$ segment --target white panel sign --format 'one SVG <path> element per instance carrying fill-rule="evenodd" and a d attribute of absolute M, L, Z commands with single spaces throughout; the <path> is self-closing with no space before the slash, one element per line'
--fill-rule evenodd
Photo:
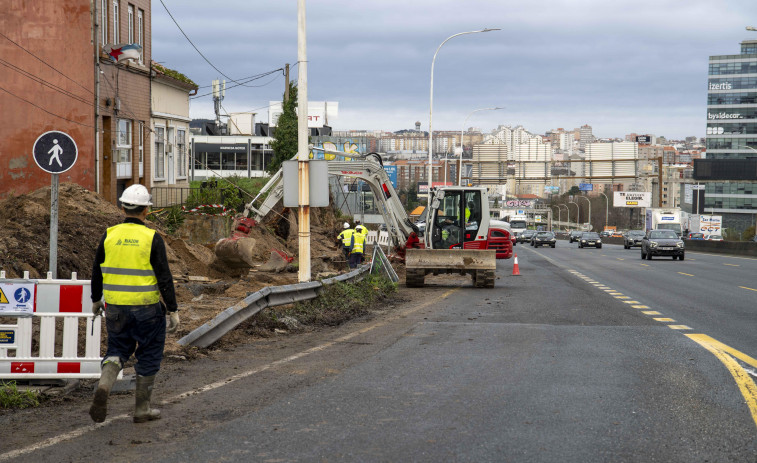
<path fill-rule="evenodd" d="M 722 216 L 706 215 L 700 215 L 700 228 L 699 232 L 705 234 L 720 234 L 722 226 Z"/>
<path fill-rule="evenodd" d="M 20 280 L 16 281 L 10 280 L 5 280 L 0 285 L 0 316 L 6 316 L 10 315 L 17 316 L 32 316 L 34 309 L 35 291 L 35 287 L 34 283 L 27 280 Z"/>
<path fill-rule="evenodd" d="M 325 125 L 328 125 L 330 119 L 336 119 L 338 116 L 338 102 L 308 101 L 308 128 L 321 128 Z M 269 104 L 269 125 L 273 127 L 277 126 L 277 121 L 283 110 L 281 101 L 275 102 L 271 101 Z"/>
<path fill-rule="evenodd" d="M 652 194 L 649 192 L 614 192 L 614 207 L 644 207 L 646 208 L 651 207 L 651 198 Z"/>

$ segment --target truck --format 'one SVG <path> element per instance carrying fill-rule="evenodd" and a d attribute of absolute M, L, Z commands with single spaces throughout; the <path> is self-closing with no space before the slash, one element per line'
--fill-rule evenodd
<path fill-rule="evenodd" d="M 647 208 L 645 216 L 645 230 L 648 231 L 654 229 L 666 229 L 673 230 L 681 238 L 683 231 L 682 215 L 680 208 Z"/>
<path fill-rule="evenodd" d="M 507 218 L 508 223 L 509 222 L 512 232 L 516 237 L 520 234 L 527 229 L 527 217 L 524 215 L 512 215 Z"/>
<path fill-rule="evenodd" d="M 405 260 L 407 286 L 423 287 L 425 275 L 449 273 L 472 276 L 475 287 L 493 287 L 495 279 L 496 253 L 510 242 L 510 231 L 490 227 L 489 203 L 486 187 L 445 187 L 433 189 L 422 244 L 418 244 L 420 231 L 407 215 L 377 153 L 370 153 L 364 156 L 348 153 L 351 161 L 329 161 L 328 171 L 330 175 L 359 179 L 367 183 L 380 205 L 380 210 L 387 228 L 392 248 L 399 257 Z M 254 262 L 252 250 L 255 240 L 245 239 L 249 230 L 269 214 L 283 197 L 283 170 L 275 174 L 252 201 L 246 205 L 243 214 L 235 219 L 233 236 L 219 240 L 215 247 L 215 253 L 220 262 L 231 267 L 251 267 Z M 326 154 L 344 157 L 344 152 L 324 150 Z M 258 207 L 254 205 L 262 196 L 266 197 Z"/>

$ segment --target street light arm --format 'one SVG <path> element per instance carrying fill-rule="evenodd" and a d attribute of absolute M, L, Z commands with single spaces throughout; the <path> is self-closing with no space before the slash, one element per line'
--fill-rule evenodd
<path fill-rule="evenodd" d="M 444 44 L 453 38 L 463 35 L 501 30 L 502 29 L 489 28 L 485 28 L 480 30 L 461 32 L 450 36 L 439 45 L 434 54 L 431 65 L 430 96 L 429 127 L 429 137 L 428 148 L 429 156 L 428 177 L 427 181 L 428 187 L 428 194 L 427 205 L 430 206 L 432 182 L 433 176 L 433 122 L 433 81 L 435 61 L 438 53 Z"/>

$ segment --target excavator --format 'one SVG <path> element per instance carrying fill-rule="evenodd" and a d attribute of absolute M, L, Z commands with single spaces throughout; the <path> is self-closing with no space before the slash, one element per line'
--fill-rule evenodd
<path fill-rule="evenodd" d="M 509 243 L 509 236 L 504 237 L 499 233 L 491 233 L 487 189 L 482 187 L 444 187 L 432 189 L 430 207 L 422 243 L 418 238 L 419 229 L 409 218 L 385 170 L 380 156 L 376 152 L 363 155 L 336 151 L 324 150 L 324 154 L 343 159 L 328 161 L 329 175 L 359 179 L 368 184 L 376 199 L 390 238 L 391 247 L 398 256 L 404 257 L 406 268 L 406 285 L 412 287 L 423 287 L 426 274 L 449 274 L 472 275 L 474 286 L 490 288 L 494 286 L 496 265 L 496 250 Z M 253 200 L 245 206 L 244 212 L 236 219 L 233 236 L 222 239 L 215 246 L 216 255 L 221 262 L 232 267 L 252 267 L 254 240 L 245 237 L 253 226 L 266 217 L 283 197 L 283 170 L 278 170 Z M 267 195 L 258 208 L 254 206 L 263 195 Z"/>

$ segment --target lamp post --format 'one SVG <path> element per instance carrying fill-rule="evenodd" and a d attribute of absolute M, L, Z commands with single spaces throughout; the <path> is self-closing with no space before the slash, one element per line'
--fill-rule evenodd
<path fill-rule="evenodd" d="M 605 229 L 607 228 L 608 224 L 609 205 L 609 201 L 608 196 L 601 192 L 598 193 L 605 197 L 606 202 L 606 206 L 605 223 Z"/>
<path fill-rule="evenodd" d="M 556 207 L 558 211 L 558 230 L 561 220 L 561 208 L 560 210 L 559 206 L 550 206 L 552 207 Z"/>
<path fill-rule="evenodd" d="M 461 146 L 460 159 L 458 173 L 458 186 L 462 186 L 462 168 L 464 145 L 463 140 L 465 127 L 468 119 L 475 113 L 480 111 L 491 110 L 496 110 L 505 109 L 502 107 L 493 107 L 491 108 L 482 108 L 474 110 L 466 116 L 461 131 Z M 446 166 L 445 167 L 445 185 L 446 183 Z M 446 164 L 446 158 L 444 163 Z"/>
<path fill-rule="evenodd" d="M 446 42 L 455 37 L 468 34 L 479 33 L 499 30 L 501 29 L 494 29 L 486 28 L 481 30 L 463 32 L 455 34 L 449 37 L 442 42 L 437 49 L 433 57 L 431 67 L 430 92 L 429 132 L 428 149 L 429 155 L 428 178 L 427 207 L 430 207 L 432 181 L 433 177 L 433 128 L 432 124 L 433 116 L 433 86 L 434 68 L 435 60 L 440 49 Z"/>
<path fill-rule="evenodd" d="M 590 225 L 591 223 L 591 203 L 589 199 L 587 197 L 583 196 L 579 196 L 579 198 L 581 198 L 586 199 L 589 205 L 588 212 L 588 221 Z"/>
<path fill-rule="evenodd" d="M 567 220 L 568 224 L 570 222 L 570 218 L 569 213 L 570 215 L 569 208 L 564 204 L 558 204 L 558 209 L 561 205 L 562 206 L 566 207 L 567 216 Z"/>
<path fill-rule="evenodd" d="M 578 228 L 580 225 L 580 207 L 577 203 L 572 201 L 568 201 L 569 204 L 573 204 L 576 205 L 577 209 L 576 224 Z M 569 219 L 569 214 L 568 217 Z"/>

